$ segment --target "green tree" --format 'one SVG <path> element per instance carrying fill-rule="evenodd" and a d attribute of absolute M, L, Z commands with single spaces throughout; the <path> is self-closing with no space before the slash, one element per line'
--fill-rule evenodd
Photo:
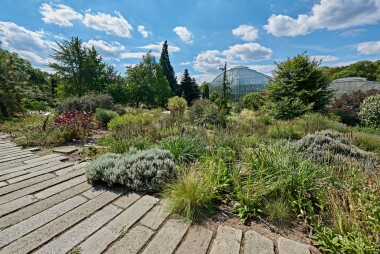
<path fill-rule="evenodd" d="M 29 82 L 30 77 L 28 72 L 32 69 L 29 61 L 21 58 L 16 54 L 0 48 L 0 112 L 1 116 L 7 117 L 11 115 L 12 113 L 22 111 L 21 102 L 22 97 L 23 99 L 24 92 Z"/>
<path fill-rule="evenodd" d="M 373 127 L 378 128 L 380 127 L 380 94 L 378 94 L 366 98 L 363 102 L 360 107 L 360 114 L 359 112 L 360 117 L 366 125 Z"/>
<path fill-rule="evenodd" d="M 205 99 L 209 99 L 210 95 L 209 89 L 210 83 L 208 82 L 203 82 L 200 87 L 200 88 L 202 92 L 202 98 Z"/>
<path fill-rule="evenodd" d="M 273 78 L 269 81 L 268 92 L 270 103 L 270 107 L 272 115 L 279 119 L 289 119 L 301 115 L 309 110 L 318 111 L 323 110 L 328 103 L 329 103 L 332 96 L 332 92 L 329 88 L 329 82 L 327 78 L 319 67 L 321 62 L 311 58 L 305 52 L 279 63 L 275 63 L 276 67 L 273 73 Z"/>
<path fill-rule="evenodd" d="M 243 107 L 252 110 L 257 110 L 263 105 L 265 100 L 264 99 L 260 94 L 254 93 L 250 93 L 243 96 L 242 101 Z"/>
<path fill-rule="evenodd" d="M 201 94 L 201 92 L 197 84 L 196 83 L 195 79 L 191 78 L 189 74 L 188 69 L 185 69 L 181 81 L 180 87 L 185 98 L 189 106 L 191 105 L 192 101 L 199 98 Z"/>
<path fill-rule="evenodd" d="M 221 108 L 222 108 L 228 112 L 228 99 L 230 95 L 231 90 L 229 81 L 227 79 L 227 63 L 225 63 L 225 65 L 223 69 L 223 77 L 221 90 L 220 103 L 219 101 Z"/>
<path fill-rule="evenodd" d="M 167 101 L 171 94 L 170 86 L 166 78 L 163 74 L 162 70 L 159 64 L 157 64 L 153 55 L 149 51 L 143 58 L 141 62 L 137 65 L 127 70 L 126 85 L 127 92 L 130 98 L 130 104 L 137 107 L 142 103 L 149 107 L 155 107 L 159 106 L 162 107 L 166 106 Z"/>
<path fill-rule="evenodd" d="M 162 48 L 161 56 L 159 62 L 160 65 L 164 74 L 170 85 L 171 90 L 174 95 L 176 95 L 180 96 L 181 92 L 178 87 L 177 80 L 174 70 L 170 62 L 167 41 L 165 41 Z"/>
<path fill-rule="evenodd" d="M 59 77 L 60 89 L 63 96 L 69 95 L 82 96 L 89 92 L 105 92 L 108 84 L 117 74 L 114 68 L 106 65 L 103 61 L 100 55 L 94 47 L 88 48 L 84 46 L 82 41 L 77 37 L 73 37 L 70 41 L 65 40 L 61 43 L 57 42 L 57 47 L 54 51 L 53 57 L 57 62 L 49 64 L 49 67 L 56 71 L 56 75 Z"/>

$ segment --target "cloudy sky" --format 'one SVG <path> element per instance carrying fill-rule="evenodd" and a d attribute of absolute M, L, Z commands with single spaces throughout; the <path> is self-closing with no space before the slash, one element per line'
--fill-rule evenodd
<path fill-rule="evenodd" d="M 88 46 L 95 46 L 102 55 L 106 62 L 113 65 L 124 75 L 126 65 L 137 64 L 141 59 L 142 55 L 151 50 L 154 55 L 159 57 L 163 41 L 168 40 L 171 62 L 179 77 L 186 67 L 199 82 L 211 80 L 227 60 L 229 66 L 245 65 L 269 75 L 276 61 L 280 61 L 306 50 L 310 55 L 323 60 L 323 65 L 332 66 L 346 65 L 359 60 L 380 60 L 380 0 L 192 0 L 60 0 L 45 1 L 37 0 L 1 0 L 0 17 L 0 33 L 1 47 L 16 52 L 21 56 L 27 58 L 37 67 L 47 70 L 46 64 L 51 61 L 50 57 L 57 42 L 77 36 Z"/>

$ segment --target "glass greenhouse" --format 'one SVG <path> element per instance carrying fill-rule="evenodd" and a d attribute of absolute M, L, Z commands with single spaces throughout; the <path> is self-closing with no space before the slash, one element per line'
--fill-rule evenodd
<path fill-rule="evenodd" d="M 227 82 L 229 82 L 231 90 L 230 97 L 229 99 L 233 101 L 239 101 L 245 94 L 255 92 L 260 92 L 267 89 L 267 84 L 270 76 L 263 74 L 244 66 L 240 66 L 236 67 L 227 70 Z M 221 88 L 223 80 L 223 71 L 211 82 L 210 87 L 210 95 L 214 91 L 218 92 L 219 96 L 221 93 Z"/>
<path fill-rule="evenodd" d="M 360 90 L 363 91 L 367 91 L 373 89 L 380 89 L 380 82 L 369 81 L 365 78 L 357 77 L 349 77 L 347 78 L 343 78 L 332 81 L 331 85 L 330 86 L 335 92 L 335 97 L 337 98 L 341 96 L 346 93 L 351 93 L 351 92 Z"/>

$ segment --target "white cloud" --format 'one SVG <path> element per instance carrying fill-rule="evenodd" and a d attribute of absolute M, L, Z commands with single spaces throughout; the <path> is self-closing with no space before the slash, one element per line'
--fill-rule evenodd
<path fill-rule="evenodd" d="M 159 43 L 154 44 L 150 44 L 143 46 L 137 47 L 139 48 L 146 49 L 154 51 L 161 52 L 163 45 L 164 42 L 162 41 Z M 170 53 L 180 52 L 180 48 L 176 46 L 174 46 L 169 44 L 168 47 L 169 54 Z"/>
<path fill-rule="evenodd" d="M 187 61 L 188 62 L 182 62 L 178 65 L 184 66 L 191 65 L 191 62 Z"/>
<path fill-rule="evenodd" d="M 268 20 L 268 24 L 264 26 L 267 31 L 277 37 L 284 36 L 295 36 L 307 34 L 316 29 L 323 29 L 334 30 L 341 29 L 368 24 L 374 24 L 380 20 L 380 0 L 320 0 L 320 2 L 312 7 L 310 14 L 300 14 L 296 19 L 286 15 L 272 15 Z"/>
<path fill-rule="evenodd" d="M 78 20 L 82 20 L 83 19 L 83 15 L 73 10 L 72 8 L 62 4 L 50 5 L 46 3 L 43 3 L 40 8 L 40 12 L 43 16 L 42 20 L 46 23 L 55 24 L 60 26 L 69 27 L 73 26 L 73 22 L 72 21 Z"/>
<path fill-rule="evenodd" d="M 87 12 L 83 21 L 86 27 L 92 28 L 99 31 L 103 31 L 109 34 L 114 34 L 120 37 L 125 37 L 130 38 L 131 36 L 130 31 L 134 29 L 129 23 L 119 12 L 115 12 L 116 16 L 112 16 L 108 14 L 104 13 L 91 14 L 90 12 Z"/>
<path fill-rule="evenodd" d="M 192 37 L 193 39 L 193 36 L 191 32 L 185 27 L 177 26 L 179 27 L 175 27 L 173 30 L 180 38 L 183 41 L 187 44 L 192 44 L 193 42 Z"/>
<path fill-rule="evenodd" d="M 14 23 L 10 22 L 0 22 L 0 39 L 4 48 L 17 53 L 22 57 L 29 59 L 33 63 L 41 66 L 46 64 L 53 60 L 49 57 L 52 53 L 52 48 L 56 46 L 54 42 L 44 39 L 44 32 L 38 31 L 32 31 L 25 28 Z"/>
<path fill-rule="evenodd" d="M 270 58 L 272 54 L 272 50 L 261 45 L 257 43 L 247 43 L 243 44 L 238 44 L 231 46 L 229 46 L 229 49 L 223 51 L 223 55 L 225 55 L 229 60 L 230 61 L 234 61 L 238 59 L 242 60 L 243 61 L 255 61 L 266 60 L 270 59 Z"/>
<path fill-rule="evenodd" d="M 196 79 L 197 84 L 201 85 L 204 82 L 209 82 L 213 81 L 213 79 L 218 75 L 214 74 L 195 74 L 190 76 L 192 76 L 192 77 Z M 181 80 L 179 79 L 177 78 L 177 80 Z"/>
<path fill-rule="evenodd" d="M 273 64 L 269 64 L 271 65 L 248 65 L 249 68 L 265 74 L 267 75 L 271 75 L 272 71 L 275 69 L 275 65 Z"/>
<path fill-rule="evenodd" d="M 257 39 L 258 37 L 258 29 L 255 27 L 251 25 L 240 25 L 240 26 L 232 30 L 232 34 L 238 37 L 240 37 L 245 41 L 253 41 Z"/>
<path fill-rule="evenodd" d="M 138 27 L 138 32 L 145 38 L 146 38 L 153 33 L 150 33 L 152 32 L 146 30 L 145 27 L 146 26 L 140 25 Z"/>
<path fill-rule="evenodd" d="M 367 42 L 359 44 L 357 48 L 357 50 L 360 54 L 365 55 L 371 55 L 380 54 L 380 41 L 370 41 L 372 42 Z"/>
<path fill-rule="evenodd" d="M 195 70 L 201 72 L 214 72 L 218 71 L 221 66 L 222 68 L 227 60 L 227 59 L 223 57 L 219 51 L 217 50 L 209 50 L 202 52 L 196 56 L 194 67 Z"/>
<path fill-rule="evenodd" d="M 142 59 L 143 56 L 147 54 L 147 52 L 123 52 L 125 53 L 121 53 L 120 57 L 124 59 Z M 156 52 L 151 52 L 152 55 L 156 57 L 159 57 L 160 55 L 160 53 Z"/>
<path fill-rule="evenodd" d="M 329 55 L 314 55 L 316 56 L 311 56 L 311 58 L 313 58 L 318 61 L 321 61 L 322 59 L 322 62 L 333 62 L 338 60 L 339 58 L 335 56 Z"/>
<path fill-rule="evenodd" d="M 124 50 L 125 52 L 125 47 L 119 43 L 117 42 L 113 42 L 109 43 L 105 41 L 101 40 L 90 40 L 87 42 L 83 43 L 85 47 L 90 47 L 94 46 L 105 59 L 115 58 L 117 59 Z"/>

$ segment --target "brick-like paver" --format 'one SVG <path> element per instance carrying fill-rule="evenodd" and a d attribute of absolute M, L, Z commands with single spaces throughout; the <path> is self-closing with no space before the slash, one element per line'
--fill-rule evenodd
<path fill-rule="evenodd" d="M 278 240 L 278 246 L 279 254 L 310 254 L 310 251 L 308 246 L 304 244 L 285 238 L 281 237 Z"/>
<path fill-rule="evenodd" d="M 240 248 L 242 235 L 242 230 L 234 228 L 229 226 L 224 226 L 222 225 L 218 227 L 216 236 L 212 244 L 212 248 L 211 249 L 210 254 L 237 254 L 240 252 Z"/>
<path fill-rule="evenodd" d="M 273 241 L 269 239 L 254 231 L 247 231 L 244 236 L 244 254 L 275 254 Z"/>
<path fill-rule="evenodd" d="M 157 230 L 159 227 L 165 220 L 170 214 L 171 213 L 167 211 L 164 203 L 162 201 L 161 203 L 155 206 L 152 210 L 147 213 L 141 221 L 141 225 L 142 224 L 152 229 Z"/>
<path fill-rule="evenodd" d="M 176 253 L 179 254 L 191 254 L 195 253 L 199 254 L 203 254 L 207 253 L 208 248 L 210 244 L 213 235 L 212 231 L 207 229 L 200 226 L 192 226 L 189 230 L 189 231 L 186 238 L 180 246 Z"/>

